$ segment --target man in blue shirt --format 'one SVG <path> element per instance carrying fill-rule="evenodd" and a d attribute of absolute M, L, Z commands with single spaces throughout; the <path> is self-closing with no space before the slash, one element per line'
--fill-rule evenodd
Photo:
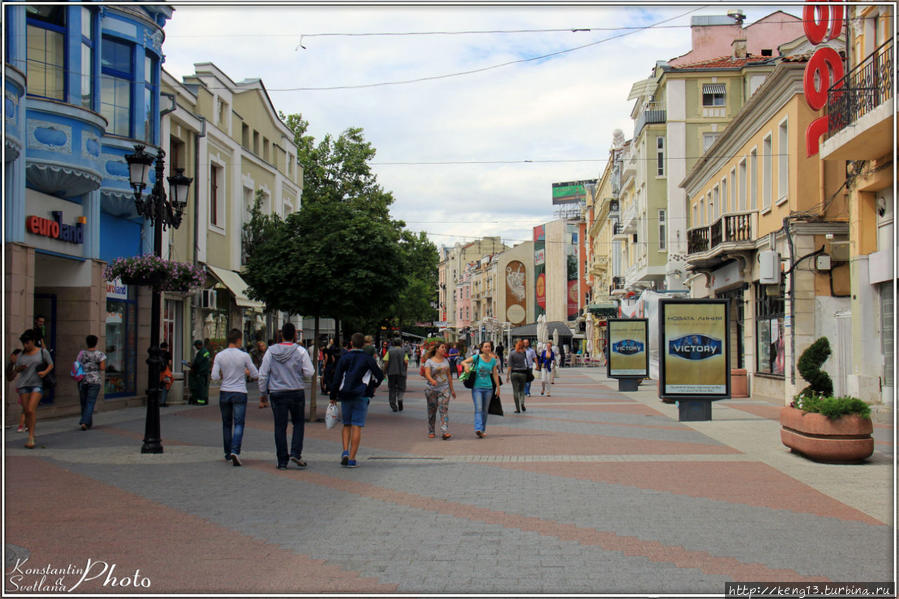
<path fill-rule="evenodd" d="M 374 389 L 382 382 L 384 375 L 374 358 L 364 351 L 365 337 L 360 333 L 354 333 L 351 338 L 352 349 L 341 357 L 337 364 L 331 384 L 341 402 L 341 408 L 343 424 L 341 465 L 350 468 L 357 467 L 356 456 L 361 440 L 361 430 L 364 426 L 371 397 Z M 336 398 L 332 394 L 331 403 L 336 403 Z"/>

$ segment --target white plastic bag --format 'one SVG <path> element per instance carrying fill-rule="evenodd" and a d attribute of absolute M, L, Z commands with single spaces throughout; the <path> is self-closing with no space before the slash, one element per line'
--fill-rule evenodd
<path fill-rule="evenodd" d="M 325 419 L 326 429 L 332 429 L 336 425 L 339 419 L 339 409 L 336 403 L 329 403 L 329 404 L 326 410 Z"/>

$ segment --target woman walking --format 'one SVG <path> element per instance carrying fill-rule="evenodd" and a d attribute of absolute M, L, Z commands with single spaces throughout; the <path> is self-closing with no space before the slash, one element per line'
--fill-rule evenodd
<path fill-rule="evenodd" d="M 472 390 L 472 397 L 474 405 L 474 426 L 476 435 L 480 438 L 487 436 L 485 432 L 489 403 L 494 392 L 499 398 L 499 388 L 501 384 L 498 373 L 498 360 L 493 351 L 493 345 L 491 341 L 484 341 L 477 356 L 467 358 L 462 363 L 466 372 L 473 371 L 472 376 L 476 376 Z"/>
<path fill-rule="evenodd" d="M 515 414 L 526 411 L 525 402 L 525 389 L 528 379 L 529 368 L 524 340 L 518 340 L 508 358 L 509 372 L 507 376 L 507 380 L 511 381 L 515 404 Z"/>
<path fill-rule="evenodd" d="M 104 352 L 97 350 L 98 337 L 94 335 L 88 335 L 85 340 L 87 349 L 79 352 L 76 359 L 82 366 L 84 377 L 78 385 L 81 408 L 81 418 L 79 423 L 81 430 L 85 431 L 92 427 L 92 416 L 97 398 L 103 381 L 103 374 L 106 368 L 106 361 L 107 357 Z M 165 404 L 164 400 L 161 405 Z"/>
<path fill-rule="evenodd" d="M 425 377 L 427 381 L 426 395 L 428 414 L 428 438 L 435 438 L 435 427 L 437 411 L 440 413 L 440 428 L 443 440 L 449 440 L 452 436 L 448 429 L 448 405 L 451 397 L 456 398 L 450 373 L 449 360 L 446 356 L 446 344 L 440 343 L 428 353 L 424 367 Z"/>
<path fill-rule="evenodd" d="M 43 379 L 54 367 L 52 358 L 46 348 L 40 348 L 35 345 L 35 336 L 32 330 L 27 330 L 19 337 L 23 347 L 23 351 L 17 355 L 13 354 L 10 359 L 12 367 L 7 369 L 7 377 L 10 381 L 18 377 L 16 388 L 25 414 L 25 422 L 28 432 L 28 440 L 24 446 L 32 450 L 35 446 L 36 410 L 43 393 Z"/>

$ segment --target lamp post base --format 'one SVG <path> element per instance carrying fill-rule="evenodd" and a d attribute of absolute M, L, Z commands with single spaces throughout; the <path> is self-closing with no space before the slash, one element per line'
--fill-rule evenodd
<path fill-rule="evenodd" d="M 164 452 L 162 444 L 160 439 L 156 439 L 148 440 L 145 439 L 141 449 L 141 453 L 145 453 L 160 454 Z"/>

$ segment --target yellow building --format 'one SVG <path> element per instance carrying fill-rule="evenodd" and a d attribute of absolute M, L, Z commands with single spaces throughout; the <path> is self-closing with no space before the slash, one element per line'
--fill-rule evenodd
<path fill-rule="evenodd" d="M 298 163 L 292 132 L 281 121 L 260 79 L 251 79 L 236 83 L 210 62 L 195 64 L 195 73 L 180 81 L 163 70 L 162 95 L 173 99 L 173 106 L 162 112 L 162 144 L 168 155 L 168 168 L 183 168 L 185 175 L 193 178 L 191 202 L 180 229 L 165 231 L 165 244 L 172 259 L 196 264 L 206 269 L 208 290 L 191 296 L 166 295 L 164 303 L 164 337 L 172 347 L 174 367 L 180 368 L 180 359 L 190 359 L 192 339 L 209 339 L 215 348 L 222 344 L 229 328 L 241 328 L 248 343 L 258 331 L 269 339 L 283 319 L 284 315 L 264 315 L 265 305 L 249 299 L 240 272 L 243 261 L 242 230 L 257 195 L 262 198 L 262 211 L 283 217 L 299 208 L 302 191 L 303 169 Z"/>
<path fill-rule="evenodd" d="M 784 58 L 681 183 L 688 199 L 687 268 L 693 274 L 687 278 L 692 297 L 730 298 L 732 368 L 748 370 L 751 395 L 781 398 L 786 404 L 807 384 L 795 370 L 796 357 L 819 336 L 831 338 L 833 355 L 823 368 L 831 373 L 837 393 L 845 392 L 845 370 L 850 362 L 849 348 L 839 341 L 848 333 L 849 289 L 848 241 L 849 223 L 842 167 L 805 155 L 805 129 L 818 115 L 807 106 L 802 87 L 806 58 Z"/>
<path fill-rule="evenodd" d="M 826 110 L 829 131 L 820 146 L 820 156 L 827 164 L 846 169 L 848 178 L 849 254 L 851 277 L 851 354 L 853 358 L 847 370 L 847 392 L 870 403 L 892 403 L 895 386 L 894 307 L 896 284 L 893 253 L 899 242 L 894 221 L 896 212 L 895 184 L 897 123 L 895 105 L 894 7 L 886 5 L 850 5 L 848 19 L 851 43 L 847 71 L 843 80 L 835 82 L 828 95 Z"/>

